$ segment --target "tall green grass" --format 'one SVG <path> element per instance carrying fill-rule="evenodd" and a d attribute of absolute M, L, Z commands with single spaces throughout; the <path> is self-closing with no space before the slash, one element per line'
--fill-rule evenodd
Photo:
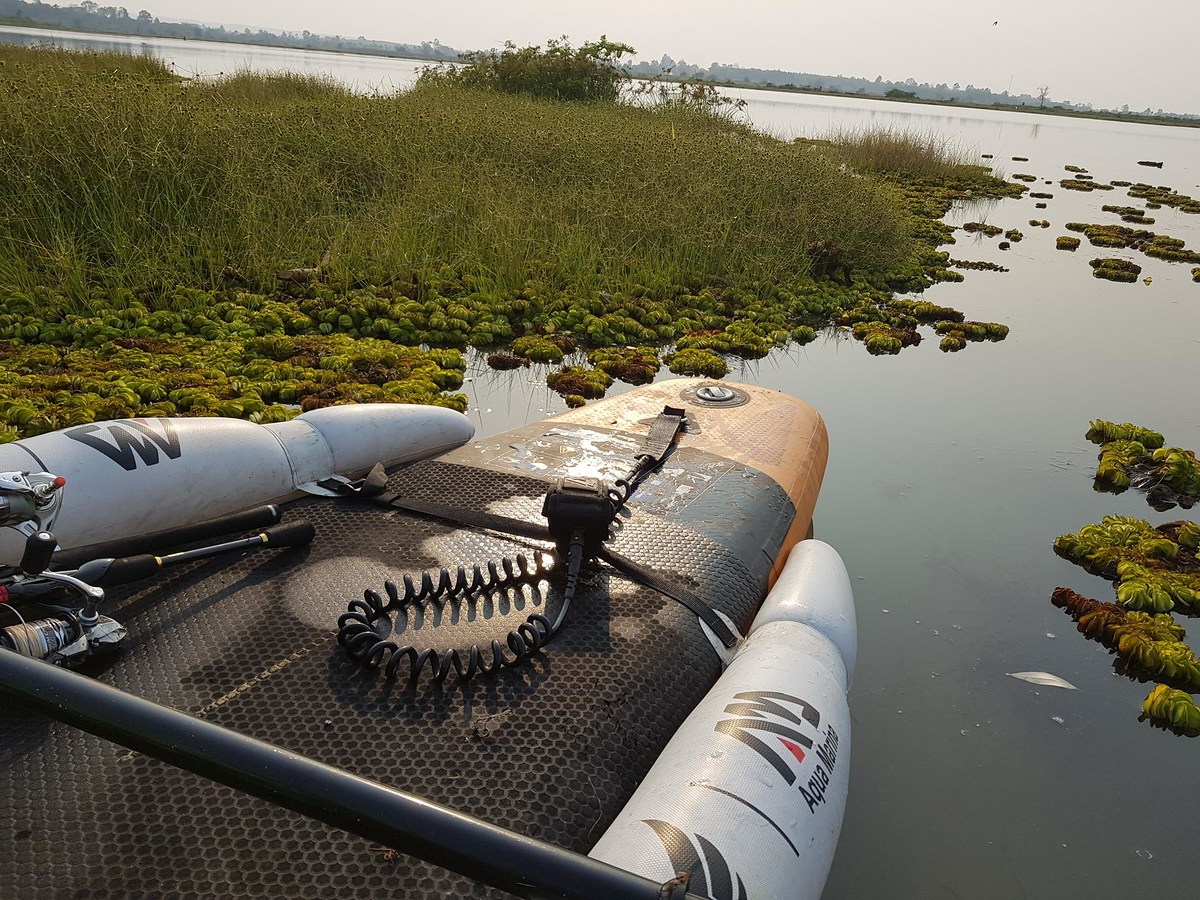
<path fill-rule="evenodd" d="M 180 81 L 149 59 L 4 47 L 0 57 L 0 284 L 52 284 L 80 298 L 94 285 L 137 288 L 155 284 L 215 285 L 231 271 L 268 289 L 280 268 L 317 264 L 328 252 L 331 267 L 359 278 L 404 277 L 444 265 L 500 290 L 519 287 L 530 278 L 588 289 L 634 284 L 660 286 L 697 280 L 724 284 L 795 280 L 809 271 L 808 247 L 819 239 L 841 246 L 856 272 L 882 271 L 911 258 L 908 221 L 887 188 L 847 170 L 837 157 L 759 135 L 687 106 L 643 109 L 615 103 L 572 104 L 432 83 L 394 97 L 362 97 L 313 77 L 242 74 L 214 84 Z"/>
<path fill-rule="evenodd" d="M 892 127 L 888 128 L 836 129 L 823 136 L 822 143 L 830 144 L 839 155 L 860 171 L 908 176 L 943 178 L 957 178 L 972 161 L 969 153 L 952 139 L 932 131 L 922 132 Z"/>

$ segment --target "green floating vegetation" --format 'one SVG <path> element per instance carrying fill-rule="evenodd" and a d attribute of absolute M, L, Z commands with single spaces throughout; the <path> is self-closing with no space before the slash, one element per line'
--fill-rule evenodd
<path fill-rule="evenodd" d="M 880 322 L 859 322 L 853 326 L 852 332 L 856 338 L 863 342 L 868 352 L 874 355 L 893 355 L 899 353 L 902 348 L 919 344 L 922 336 L 914 329 L 890 325 Z"/>
<path fill-rule="evenodd" d="M 1132 182 L 1121 180 L 1112 180 L 1110 183 L 1115 187 L 1128 187 L 1132 185 Z"/>
<path fill-rule="evenodd" d="M 1191 270 L 1191 275 L 1194 282 L 1200 283 L 1200 267 L 1196 267 Z"/>
<path fill-rule="evenodd" d="M 684 349 L 667 355 L 663 358 L 672 373 L 681 375 L 720 378 L 724 377 L 728 371 L 728 366 L 724 358 L 708 349 Z"/>
<path fill-rule="evenodd" d="M 1052 193 L 1044 192 L 1030 192 L 1029 196 L 1032 198 L 1045 200 L 1048 199 L 1052 199 L 1054 195 Z M 1040 204 L 1037 208 L 1044 208 L 1044 204 Z"/>
<path fill-rule="evenodd" d="M 1129 610 L 1118 604 L 1104 603 L 1085 597 L 1067 588 L 1059 587 L 1052 593 L 1052 604 L 1066 611 L 1076 622 L 1077 630 L 1089 638 L 1102 644 L 1118 656 L 1118 671 L 1132 678 L 1164 681 L 1184 689 L 1200 691 L 1200 664 L 1189 646 L 1183 642 L 1185 631 L 1169 613 L 1151 613 Z"/>
<path fill-rule="evenodd" d="M 949 263 L 955 267 L 969 270 L 986 271 L 992 271 L 1004 273 L 1010 271 L 1007 267 L 1002 266 L 996 263 L 988 261 L 976 261 L 951 259 Z"/>
<path fill-rule="evenodd" d="M 817 338 L 817 331 L 813 327 L 806 325 L 801 325 L 792 330 L 790 337 L 793 342 L 802 346 L 812 342 Z"/>
<path fill-rule="evenodd" d="M 987 236 L 994 236 L 999 234 L 1004 230 L 997 226 L 979 222 L 967 222 L 961 228 L 968 233 L 981 233 Z"/>
<path fill-rule="evenodd" d="M 466 364 L 458 350 L 423 351 L 369 338 L 270 335 L 243 339 L 229 337 L 212 340 L 188 336 L 164 338 L 115 338 L 95 348 L 0 343 L 0 442 L 100 420 L 145 416 L 222 416 L 242 418 L 261 423 L 283 421 L 300 412 L 336 404 L 378 402 L 430 403 L 466 411 L 466 396 L 443 393 L 461 387 Z"/>
<path fill-rule="evenodd" d="M 573 396 L 588 399 L 597 399 L 603 396 L 614 379 L 602 369 L 573 366 L 563 368 L 548 375 L 546 380 L 549 387 L 565 398 Z"/>
<path fill-rule="evenodd" d="M 1069 230 L 1083 233 L 1093 246 L 1113 248 L 1127 248 L 1136 249 L 1152 257 L 1174 262 L 1200 262 L 1200 253 L 1186 249 L 1184 240 L 1142 229 L 1134 229 L 1121 225 L 1069 222 L 1065 227 Z"/>
<path fill-rule="evenodd" d="M 1162 205 L 1163 204 L 1151 201 L 1147 201 L 1145 204 L 1146 208 L 1150 210 L 1162 209 Z"/>
<path fill-rule="evenodd" d="M 1114 671 L 1135 680 L 1159 682 L 1143 703 L 1141 719 L 1184 735 L 1200 736 L 1200 712 L 1189 694 L 1200 692 L 1200 660 L 1184 641 L 1185 631 L 1171 613 L 1200 617 L 1200 522 L 1180 521 L 1154 526 L 1144 520 L 1121 516 L 1105 516 L 1101 522 L 1085 526 L 1076 533 L 1058 536 L 1053 543 L 1055 553 L 1114 583 L 1115 603 L 1103 603 L 1083 596 L 1066 587 L 1055 588 L 1051 602 L 1071 615 L 1081 633 L 1107 647 L 1116 657 Z M 1182 483 L 1200 490 L 1200 470 L 1193 453 L 1164 447 L 1164 435 L 1135 424 L 1093 420 L 1086 437 L 1102 446 L 1096 479 L 1098 488 L 1123 490 L 1140 479 L 1150 478 L 1155 489 L 1169 477 L 1188 479 Z M 1169 459 L 1173 468 L 1163 471 Z"/>
<path fill-rule="evenodd" d="M 989 323 L 973 321 L 941 321 L 934 324 L 936 333 L 944 335 L 958 334 L 971 341 L 1002 341 L 1009 335 L 1009 326 L 997 323 Z"/>
<path fill-rule="evenodd" d="M 1134 214 L 1132 215 L 1125 215 L 1121 216 L 1122 221 L 1137 224 L 1150 225 L 1155 224 L 1155 218 L 1139 214 Z"/>
<path fill-rule="evenodd" d="M 1200 263 L 1200 252 L 1188 250 L 1183 247 L 1184 242 L 1180 239 L 1169 238 L 1158 234 L 1152 241 L 1140 248 L 1145 255 L 1172 262 L 1193 263 Z"/>
<path fill-rule="evenodd" d="M 596 349 L 588 353 L 588 360 L 591 365 L 604 371 L 617 380 L 636 385 L 652 382 L 661 365 L 656 348 L 646 347 L 625 347 Z"/>
<path fill-rule="evenodd" d="M 1092 442 L 1101 444 L 1100 464 L 1096 477 L 1096 488 L 1120 493 L 1132 485 L 1147 492 L 1147 501 L 1161 511 L 1177 505 L 1190 509 L 1200 498 L 1200 466 L 1193 451 L 1184 448 L 1164 446 L 1164 437 L 1159 433 L 1127 423 L 1121 425 L 1097 420 L 1092 422 L 1087 436 Z"/>
<path fill-rule="evenodd" d="M 1200 213 L 1200 201 L 1177 191 L 1167 186 L 1156 186 L 1138 182 L 1132 185 L 1127 192 L 1129 196 L 1174 208 L 1186 213 Z"/>
<path fill-rule="evenodd" d="M 1143 703 L 1141 720 L 1147 720 L 1156 726 L 1183 736 L 1193 737 L 1200 736 L 1200 709 L 1191 695 L 1187 691 L 1172 688 L 1165 684 L 1158 684 L 1150 693 Z"/>
<path fill-rule="evenodd" d="M 1056 239 L 1056 249 L 1062 250 L 1075 251 L 1079 246 L 1081 242 L 1079 238 L 1068 236 L 1058 236 Z"/>
<path fill-rule="evenodd" d="M 490 368 L 501 371 L 505 371 L 531 366 L 531 360 L 529 357 L 521 356 L 509 353 L 495 353 L 487 356 L 487 363 Z"/>
<path fill-rule="evenodd" d="M 512 343 L 512 350 L 514 354 L 537 362 L 548 363 L 558 363 L 564 359 L 564 349 L 560 344 L 550 338 L 538 335 L 528 335 L 515 339 Z"/>
<path fill-rule="evenodd" d="M 1021 156 L 1013 156 L 1011 159 L 1014 161 L 1023 162 L 1027 162 L 1029 158 Z"/>
<path fill-rule="evenodd" d="M 939 349 L 944 352 L 956 352 L 966 348 L 967 344 L 967 340 L 964 334 L 958 331 L 952 331 L 945 334 L 942 338 L 939 344 Z"/>
<path fill-rule="evenodd" d="M 1070 190 L 1085 192 L 1090 192 L 1096 190 L 1113 190 L 1112 186 L 1108 184 L 1100 183 L 1080 178 L 1073 179 L 1063 179 L 1058 182 L 1060 187 Z"/>
<path fill-rule="evenodd" d="M 1086 169 L 1072 164 L 1068 164 L 1064 166 L 1065 171 L 1076 173 L 1086 173 L 1089 171 Z"/>
<path fill-rule="evenodd" d="M 1128 215 L 1139 215 L 1143 213 L 1142 209 L 1138 207 L 1111 205 L 1104 205 L 1101 210 L 1123 216 Z"/>
<path fill-rule="evenodd" d="M 1024 236 L 1022 232 L 1014 228 L 1003 232 L 1006 239 L 1012 242 L 1020 242 Z"/>
<path fill-rule="evenodd" d="M 1042 209 L 1043 209 L 1047 208 L 1047 204 L 1043 202 L 1040 202 L 1035 204 L 1035 208 Z"/>
<path fill-rule="evenodd" d="M 1093 443 L 1102 445 L 1114 441 L 1136 441 L 1142 444 L 1146 449 L 1157 449 L 1164 446 L 1165 438 L 1163 434 L 1131 423 L 1116 423 L 1097 419 L 1090 422 L 1089 430 L 1086 434 L 1086 439 Z"/>
<path fill-rule="evenodd" d="M 910 316 L 918 322 L 928 324 L 945 321 L 961 322 L 966 318 L 961 311 L 922 300 L 898 300 L 889 302 L 888 307 L 901 313 Z"/>
<path fill-rule="evenodd" d="M 1129 261 L 1115 258 L 1098 258 L 1090 261 L 1094 277 L 1117 282 L 1125 282 L 1130 283 L 1135 282 L 1141 271 L 1141 267 Z"/>
<path fill-rule="evenodd" d="M 1054 542 L 1055 553 L 1081 566 L 1091 573 L 1115 581 L 1117 602 L 1124 608 L 1164 613 L 1176 609 L 1189 614 L 1200 614 L 1200 564 L 1192 551 L 1171 538 L 1182 526 L 1178 522 L 1156 528 L 1143 520 L 1120 516 L 1105 516 L 1101 523 L 1088 525 L 1077 533 L 1058 536 Z"/>
<path fill-rule="evenodd" d="M 1011 176 L 1013 179 L 1031 183 L 1038 181 L 1037 176 L 1023 173 L 1016 173 Z"/>

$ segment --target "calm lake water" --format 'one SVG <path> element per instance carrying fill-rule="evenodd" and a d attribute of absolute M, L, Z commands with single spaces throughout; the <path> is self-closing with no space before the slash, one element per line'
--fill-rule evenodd
<path fill-rule="evenodd" d="M 959 231 L 952 257 L 1003 263 L 1009 273 L 967 272 L 964 284 L 934 286 L 924 297 L 1012 327 L 1008 340 L 943 355 L 928 328 L 925 342 L 894 357 L 870 357 L 859 344 L 835 336 L 738 367 L 730 377 L 786 390 L 814 404 L 829 424 L 831 455 L 816 518 L 816 534 L 839 549 L 850 569 L 858 605 L 861 650 L 851 701 L 854 720 L 851 795 L 839 850 L 825 895 L 832 900 L 883 896 L 933 898 L 1104 897 L 1195 891 L 1195 802 L 1200 793 L 1199 744 L 1136 722 L 1148 688 L 1113 675 L 1105 650 L 1081 637 L 1048 599 L 1058 584 L 1107 601 L 1112 588 L 1052 554 L 1052 538 L 1110 514 L 1139 516 L 1156 524 L 1181 517 L 1153 512 L 1135 492 L 1114 496 L 1092 492 L 1096 448 L 1083 439 L 1091 418 L 1134 422 L 1162 430 L 1171 445 L 1200 448 L 1200 289 L 1185 267 L 1121 250 L 1055 251 L 1054 240 L 1067 221 L 1116 222 L 1101 204 L 1140 205 L 1121 189 L 1080 194 L 1055 185 L 1032 187 L 1055 194 L 1042 211 L 1028 197 L 955 210 L 951 222 L 982 219 L 1026 234 L 1010 251 Z M 974 156 L 991 152 L 999 168 L 1057 182 L 1066 163 L 1084 166 L 1098 180 L 1146 181 L 1200 194 L 1200 130 L 754 91 L 740 91 L 753 124 L 786 137 L 881 125 L 944 135 Z M 388 90 L 411 82 L 419 62 L 213 44 L 104 37 L 82 42 L 162 54 L 182 73 L 212 75 L 244 67 L 329 73 L 363 90 Z M 563 409 L 538 372 L 495 374 L 477 361 L 466 388 L 479 431 L 487 435 Z M 1086 261 L 1099 255 L 1135 259 L 1153 284 L 1116 284 L 1093 279 Z M 1162 208 L 1152 228 L 1200 247 L 1200 218 Z M 1072 691 L 1029 685 L 1006 674 L 1034 670 L 1056 673 L 1080 688 Z M 45 40 L 54 33 L 4 29 L 0 40 Z M 1137 166 L 1143 158 L 1165 162 L 1161 170 Z M 1050 220 L 1049 229 L 1029 227 L 1031 218 Z"/>

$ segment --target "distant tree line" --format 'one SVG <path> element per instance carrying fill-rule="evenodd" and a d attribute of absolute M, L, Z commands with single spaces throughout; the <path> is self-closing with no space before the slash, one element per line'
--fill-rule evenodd
<path fill-rule="evenodd" d="M 457 60 L 458 51 L 435 40 L 412 44 L 373 40 L 360 36 L 355 38 L 314 34 L 306 30 L 301 32 L 272 32 L 261 29 L 254 31 L 248 28 L 240 30 L 189 23 L 161 21 L 145 9 L 132 14 L 124 7 L 101 6 L 93 1 L 66 6 L 21 0 L 0 0 L 0 20 L 79 30 L 173 38 L 208 40 L 330 51 L 349 52 L 420 59 Z"/>
<path fill-rule="evenodd" d="M 1048 100 L 1049 88 L 1043 85 L 1035 94 L 1010 94 L 1007 90 L 999 92 L 973 85 L 917 83 L 912 77 L 901 81 L 887 81 L 880 75 L 873 79 L 839 75 L 835 76 L 744 67 L 737 64 L 712 63 L 704 68 L 664 55 L 659 61 L 642 61 L 628 67 L 630 74 L 639 77 L 653 77 L 666 73 L 673 77 L 755 86 L 778 87 L 869 96 L 1022 107 L 1055 108 L 1083 112 L 1094 112 L 1093 104 Z M 1191 119 L 1200 117 L 1192 114 L 1173 114 L 1147 108 L 1140 115 L 1172 116 Z M 1114 112 L 1131 113 L 1127 106 Z"/>

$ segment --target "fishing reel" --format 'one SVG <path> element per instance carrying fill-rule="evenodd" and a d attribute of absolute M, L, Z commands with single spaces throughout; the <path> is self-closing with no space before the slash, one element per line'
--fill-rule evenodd
<path fill-rule="evenodd" d="M 80 663 L 98 650 L 119 645 L 128 632 L 121 624 L 97 611 L 97 605 L 105 599 L 104 590 L 70 574 L 46 571 L 58 544 L 50 530 L 60 511 L 66 479 L 50 473 L 0 472 L 0 526 L 9 527 L 26 536 L 26 547 L 19 566 L 0 575 L 0 607 L 18 621 L 0 628 L 0 646 L 32 658 L 63 665 Z M 64 602 L 77 597 L 74 603 Z"/>
<path fill-rule="evenodd" d="M 59 544 L 50 530 L 60 510 L 66 478 L 48 473 L 0 472 L 0 527 L 10 527 L 27 536 L 20 564 L 0 571 L 0 648 L 67 667 L 80 664 L 97 652 L 114 649 L 127 635 L 126 627 L 97 610 L 106 599 L 105 588 L 153 577 L 166 567 L 195 559 L 259 547 L 283 547 L 307 544 L 315 535 L 312 525 L 303 521 L 279 526 L 280 510 L 275 506 L 266 506 L 154 535 L 153 547 L 176 546 L 241 529 L 271 525 L 253 536 L 159 556 L 150 553 L 92 559 L 67 572 L 49 570 Z"/>

